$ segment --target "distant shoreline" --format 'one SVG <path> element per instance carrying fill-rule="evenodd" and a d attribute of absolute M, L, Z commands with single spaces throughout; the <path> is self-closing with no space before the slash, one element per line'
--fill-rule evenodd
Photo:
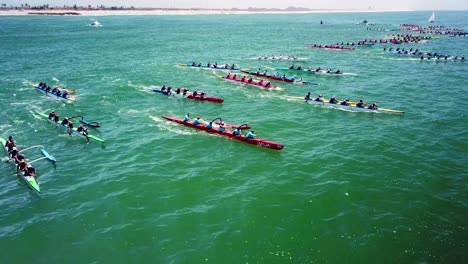
<path fill-rule="evenodd" d="M 23 16 L 28 15 L 32 16 L 34 15 L 61 16 L 65 15 L 70 16 L 122 16 L 130 15 L 128 16 L 154 15 L 210 15 L 223 14 L 227 15 L 246 14 L 297 14 L 330 13 L 367 13 L 390 12 L 411 12 L 414 10 L 318 10 L 296 11 L 274 11 L 262 10 L 258 11 L 254 10 L 247 10 L 215 9 L 211 10 L 207 9 L 160 9 L 146 9 L 124 10 L 68 10 L 0 10 L 0 16 Z"/>

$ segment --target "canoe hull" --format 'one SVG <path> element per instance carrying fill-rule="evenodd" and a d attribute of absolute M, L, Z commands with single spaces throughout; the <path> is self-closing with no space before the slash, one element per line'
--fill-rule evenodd
<path fill-rule="evenodd" d="M 220 132 L 216 130 L 212 129 L 208 129 L 203 125 L 195 125 L 191 123 L 187 122 L 185 122 L 181 119 L 173 117 L 163 116 L 161 116 L 165 119 L 179 124 L 197 129 L 208 133 L 215 134 L 225 137 L 241 141 L 246 143 L 255 145 L 272 149 L 276 150 L 280 150 L 284 148 L 284 145 L 274 142 L 262 139 L 249 139 L 244 136 L 234 136 L 232 133 L 228 132 Z"/>

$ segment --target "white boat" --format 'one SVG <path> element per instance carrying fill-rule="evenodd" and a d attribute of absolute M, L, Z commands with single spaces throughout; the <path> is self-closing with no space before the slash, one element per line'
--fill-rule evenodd
<path fill-rule="evenodd" d="M 433 23 L 435 22 L 435 12 L 433 12 L 431 16 L 428 21 L 428 22 Z"/>
<path fill-rule="evenodd" d="M 91 24 L 90 22 L 89 26 L 96 27 L 100 27 L 103 25 L 95 19 L 91 19 Z"/>

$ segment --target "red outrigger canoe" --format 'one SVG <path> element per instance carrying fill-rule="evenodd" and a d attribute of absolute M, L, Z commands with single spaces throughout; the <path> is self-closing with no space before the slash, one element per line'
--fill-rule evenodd
<path fill-rule="evenodd" d="M 161 116 L 165 119 L 179 124 L 197 129 L 209 133 L 215 134 L 244 142 L 250 144 L 268 148 L 275 150 L 280 150 L 284 148 L 284 145 L 274 142 L 263 139 L 258 138 L 252 139 L 247 138 L 243 135 L 237 136 L 233 135 L 233 133 L 229 131 L 221 132 L 215 129 L 210 129 L 206 128 L 206 126 L 202 124 L 196 125 L 190 122 L 184 122 L 182 119 L 173 117 Z"/>
<path fill-rule="evenodd" d="M 259 80 L 251 80 L 250 82 L 248 78 L 239 78 L 235 75 L 232 76 L 229 75 L 225 76 L 218 76 L 226 80 L 231 81 L 237 82 L 243 84 L 250 85 L 265 89 L 270 90 L 286 90 L 283 88 L 271 85 L 266 86 L 270 82 L 264 82 L 263 80 L 257 81 Z"/>

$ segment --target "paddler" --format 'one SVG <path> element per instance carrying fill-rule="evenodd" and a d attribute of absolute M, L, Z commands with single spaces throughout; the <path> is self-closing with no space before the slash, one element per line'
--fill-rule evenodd
<path fill-rule="evenodd" d="M 206 126 L 206 129 L 212 129 L 213 125 L 211 120 Z"/>
<path fill-rule="evenodd" d="M 193 125 L 197 125 L 201 124 L 200 119 L 200 118 L 198 115 L 194 121 L 193 120 Z"/>
<path fill-rule="evenodd" d="M 309 91 L 306 96 L 305 95 L 304 100 L 309 101 L 307 100 L 311 100 L 310 96 L 311 94 Z"/>
<path fill-rule="evenodd" d="M 87 125 L 80 125 L 77 129 L 76 131 L 80 133 L 85 136 L 85 139 L 88 144 L 89 141 L 88 134 L 88 130 L 86 126 Z"/>
<path fill-rule="evenodd" d="M 225 123 L 220 123 L 218 128 L 218 132 L 223 133 L 225 131 L 224 124 Z"/>
<path fill-rule="evenodd" d="M 356 105 L 356 107 L 363 108 L 364 108 L 366 103 L 361 99 L 360 99 Z"/>
<path fill-rule="evenodd" d="M 61 125 L 62 125 L 66 127 L 70 121 L 69 121 L 68 117 L 66 117 L 62 120 Z"/>
<path fill-rule="evenodd" d="M 375 102 L 373 103 L 367 108 L 373 110 L 377 110 L 378 108 L 377 102 L 376 104 Z"/>
<path fill-rule="evenodd" d="M 338 101 L 335 96 L 333 96 L 329 99 L 329 103 L 332 104 L 337 104 L 338 102 Z"/>
<path fill-rule="evenodd" d="M 4 146 L 7 150 L 9 154 L 15 147 L 15 145 L 14 141 L 12 141 L 8 140 L 5 145 L 6 146 Z"/>
<path fill-rule="evenodd" d="M 246 138 L 250 139 L 254 139 L 256 136 L 253 130 L 251 130 L 251 131 L 247 133 Z"/>
<path fill-rule="evenodd" d="M 55 120 L 55 117 L 58 115 L 54 112 L 56 111 L 53 111 L 49 113 L 49 119 L 51 120 Z"/>
<path fill-rule="evenodd" d="M 236 136 L 240 136 L 241 135 L 241 131 L 238 126 L 233 132 L 233 135 Z"/>
<path fill-rule="evenodd" d="M 347 98 L 341 102 L 340 105 L 343 105 L 348 106 L 349 105 L 348 101 L 349 103 L 349 99 Z"/>
<path fill-rule="evenodd" d="M 188 113 L 184 116 L 183 121 L 184 122 L 188 122 L 190 117 L 190 114 Z"/>
<path fill-rule="evenodd" d="M 73 123 L 70 119 L 69 121 L 68 124 L 68 128 L 70 135 L 72 133 L 73 129 Z"/>
<path fill-rule="evenodd" d="M 25 176 L 31 176 L 35 178 L 37 178 L 37 174 L 35 168 L 29 165 L 28 165 L 24 172 L 25 172 L 24 175 Z"/>
<path fill-rule="evenodd" d="M 324 102 L 323 97 L 321 94 L 313 101 L 320 102 L 324 103 L 322 102 Z"/>
<path fill-rule="evenodd" d="M 291 70 L 295 69 L 295 67 L 293 63 L 289 68 L 289 69 L 293 69 Z"/>
<path fill-rule="evenodd" d="M 27 164 L 25 160 L 21 161 L 21 162 L 17 164 L 17 170 L 16 172 L 17 174 L 26 170 L 28 164 Z"/>

